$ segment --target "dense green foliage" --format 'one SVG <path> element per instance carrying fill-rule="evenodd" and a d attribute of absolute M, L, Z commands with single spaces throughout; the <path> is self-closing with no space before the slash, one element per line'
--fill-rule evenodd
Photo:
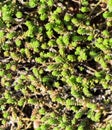
<path fill-rule="evenodd" d="M 8 129 L 15 130 L 93 130 L 112 130 L 112 0 L 38 0 L 2 0 L 0 3 L 0 130 L 4 130 Z"/>

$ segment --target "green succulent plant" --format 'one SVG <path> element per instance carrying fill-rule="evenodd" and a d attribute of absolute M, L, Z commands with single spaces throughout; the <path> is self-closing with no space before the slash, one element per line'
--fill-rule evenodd
<path fill-rule="evenodd" d="M 0 1 L 0 106 L 0 122 L 1 126 L 0 129 L 9 129 L 4 126 L 9 126 L 11 122 L 11 129 L 18 129 L 16 130 L 25 129 L 35 129 L 35 123 L 37 123 L 36 130 L 75 130 L 73 129 L 81 130 L 89 129 L 104 130 L 111 130 L 111 100 L 110 95 L 112 94 L 111 83 L 112 76 L 111 74 L 112 56 L 111 52 L 112 48 L 111 28 L 112 24 L 112 13 L 111 0 L 105 1 L 104 0 L 98 1 L 92 1 L 84 0 L 80 1 L 54 0 L 35 0 L 23 1 L 25 0 L 11 1 L 10 0 L 4 1 Z"/>

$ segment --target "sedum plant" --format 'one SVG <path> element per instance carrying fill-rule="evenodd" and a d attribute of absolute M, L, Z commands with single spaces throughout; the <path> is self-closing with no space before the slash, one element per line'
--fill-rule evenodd
<path fill-rule="evenodd" d="M 5 1 L 1 0 L 0 5 L 0 77 L 0 129 L 7 129 L 18 130 L 22 129 L 26 130 L 30 129 L 45 130 L 91 130 L 111 130 L 111 114 L 112 76 L 111 71 L 112 73 L 112 40 L 111 36 L 112 14 L 111 0 L 105 1 L 104 0 L 98 1 L 90 1 L 86 0 L 78 1 L 70 0 L 72 1 L 62 0 L 33 0 L 25 1 L 21 0 L 15 1 L 16 0 L 11 1 L 9 0 Z"/>

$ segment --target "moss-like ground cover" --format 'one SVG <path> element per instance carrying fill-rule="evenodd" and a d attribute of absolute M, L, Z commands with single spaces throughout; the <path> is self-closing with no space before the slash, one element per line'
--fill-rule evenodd
<path fill-rule="evenodd" d="M 0 3 L 0 130 L 112 130 L 112 0 L 1 0 Z"/>

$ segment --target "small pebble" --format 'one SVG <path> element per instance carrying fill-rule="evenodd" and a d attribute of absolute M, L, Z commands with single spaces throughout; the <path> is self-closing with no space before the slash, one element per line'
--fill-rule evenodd
<path fill-rule="evenodd" d="M 41 122 L 40 120 L 36 119 L 33 123 L 33 128 L 36 129 L 40 126 Z"/>

